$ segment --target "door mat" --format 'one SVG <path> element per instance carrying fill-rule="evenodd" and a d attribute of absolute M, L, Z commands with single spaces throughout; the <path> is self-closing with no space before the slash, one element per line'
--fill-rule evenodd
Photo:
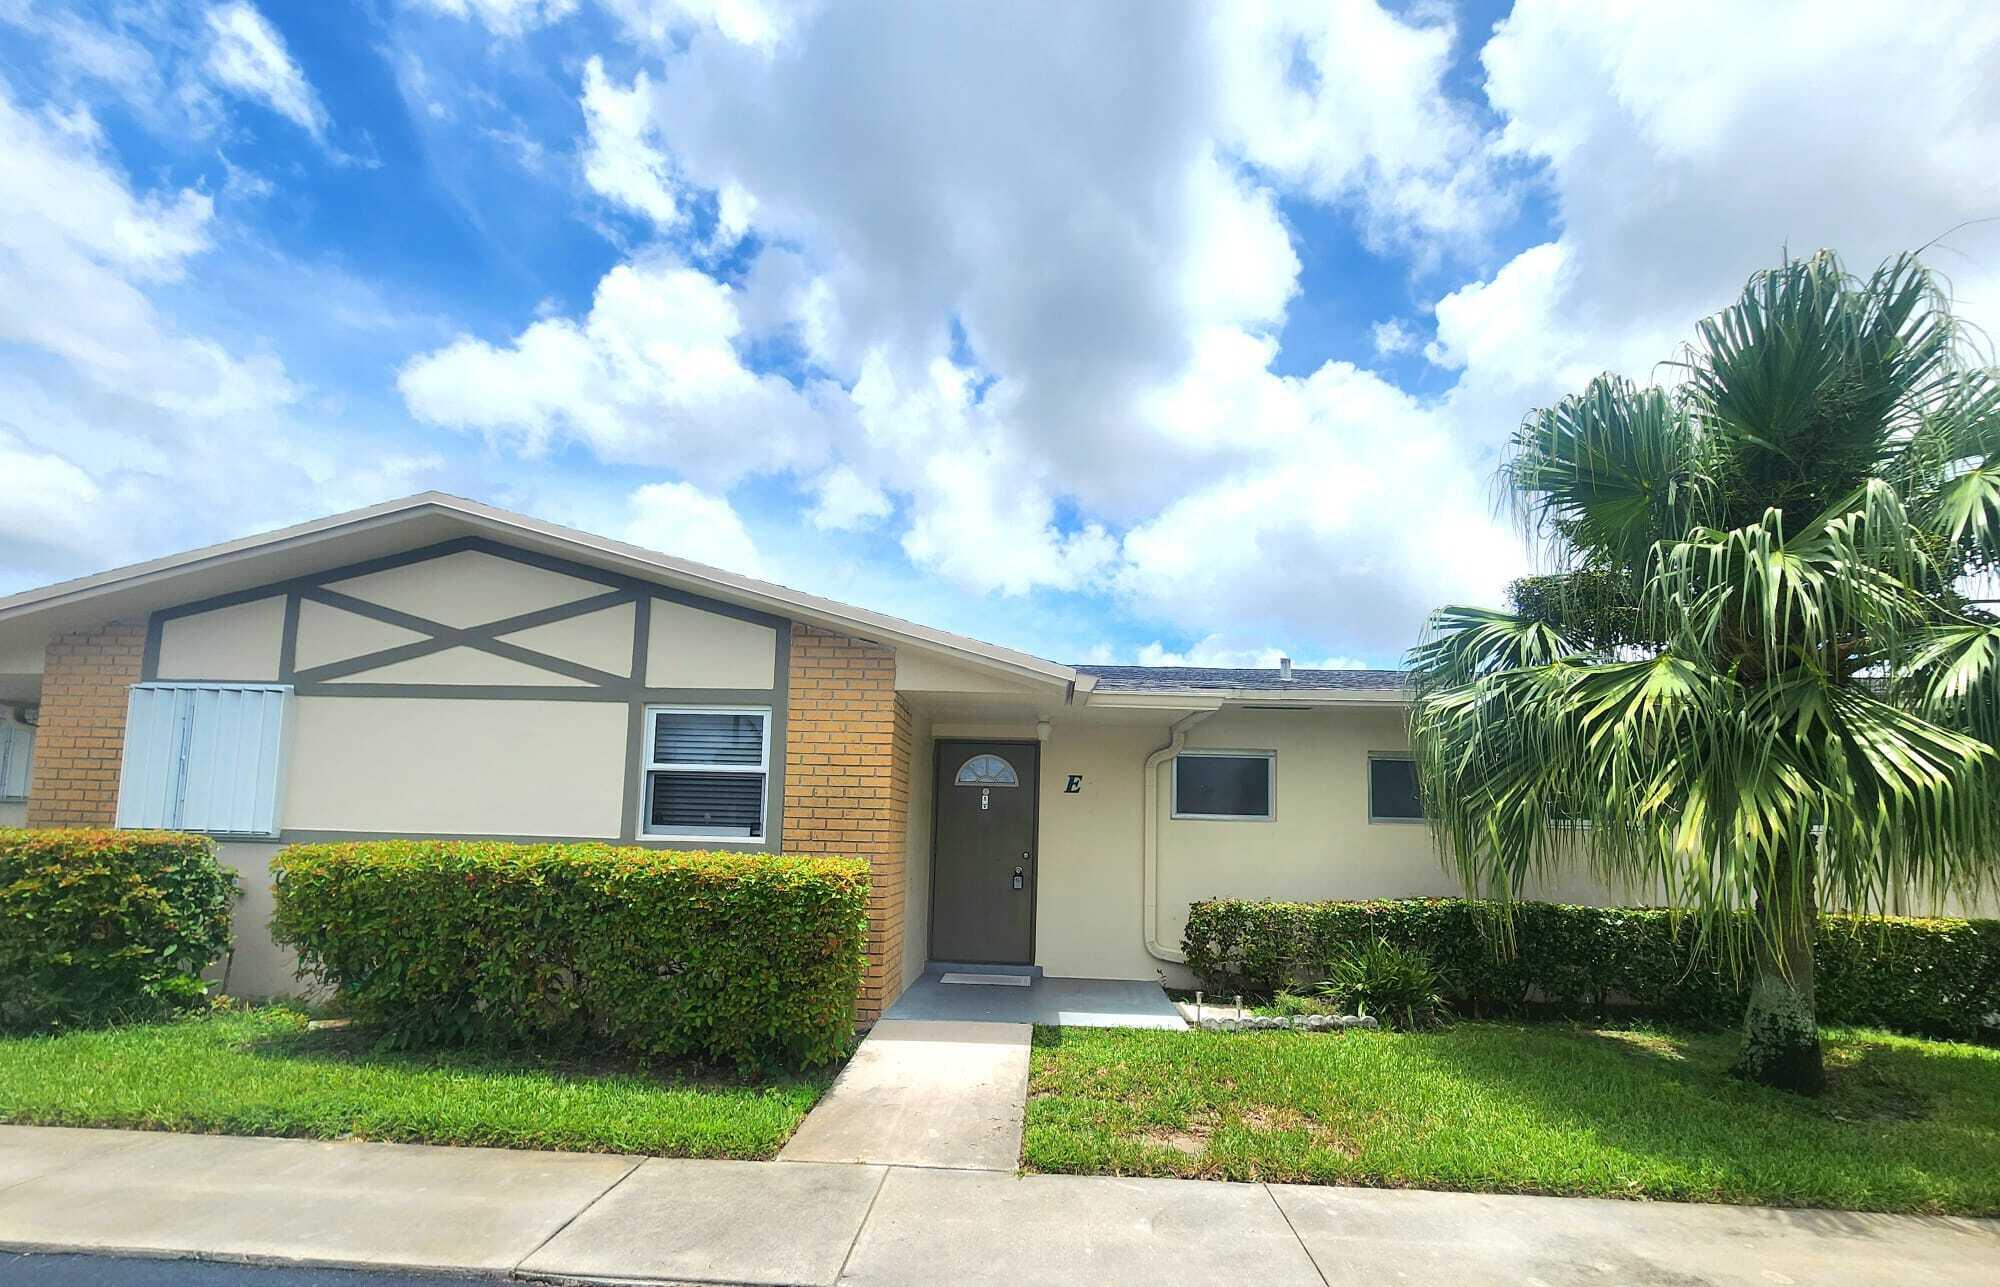
<path fill-rule="evenodd" d="M 1026 987 L 1031 985 L 1031 979 L 1025 976 L 995 974 L 961 973 L 952 972 L 941 975 L 940 982 L 947 984 Z"/>

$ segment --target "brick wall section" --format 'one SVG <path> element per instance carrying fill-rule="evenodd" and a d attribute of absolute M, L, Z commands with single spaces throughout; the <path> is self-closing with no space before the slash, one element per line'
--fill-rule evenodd
<path fill-rule="evenodd" d="M 905 876 L 905 836 L 909 813 L 909 715 L 895 693 L 895 657 L 890 648 L 796 624 L 791 632 L 782 843 L 786 852 L 842 855 L 866 860 L 870 868 L 868 963 L 857 1011 L 857 1021 L 871 1024 L 901 991 Z"/>
<path fill-rule="evenodd" d="M 39 707 L 39 725 L 27 807 L 29 827 L 105 827 L 114 824 L 129 685 L 139 681 L 146 630 L 144 623 L 115 623 L 98 628 L 55 637 L 47 646 Z"/>

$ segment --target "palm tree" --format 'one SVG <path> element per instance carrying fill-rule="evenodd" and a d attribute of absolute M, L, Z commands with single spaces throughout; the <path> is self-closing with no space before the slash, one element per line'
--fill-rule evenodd
<path fill-rule="evenodd" d="M 1912 255 L 1893 259 L 1864 281 L 1825 252 L 1758 273 L 1669 368 L 1678 377 L 1670 390 L 1603 375 L 1578 395 L 1529 415 L 1512 440 L 1500 487 L 1554 571 L 1515 583 L 1511 614 L 1453 606 L 1434 613 L 1426 640 L 1413 650 L 1412 745 L 1441 853 L 1473 894 L 1508 903 L 1539 879 L 1576 866 L 1698 916 L 1702 942 L 1748 972 L 1750 987 L 1739 1073 L 1762 1083 L 1816 1094 L 1825 1080 L 1814 1007 L 1813 940 L 1820 905 L 1886 912 L 1899 892 L 1977 895 L 1994 875 L 2000 824 L 2000 621 L 1964 596 L 1965 578 L 2000 562 L 2000 378 L 1967 359 L 1968 343 L 1934 278 Z"/>

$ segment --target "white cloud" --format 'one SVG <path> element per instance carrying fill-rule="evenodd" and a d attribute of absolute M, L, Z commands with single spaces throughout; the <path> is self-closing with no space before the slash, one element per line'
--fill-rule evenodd
<path fill-rule="evenodd" d="M 1482 229 L 1491 185 L 1449 180 L 1480 136 L 1438 93 L 1451 35 L 1368 9 L 1308 22 L 1278 8 L 1211 23 L 1172 9 L 1137 27 L 1110 12 L 1057 6 L 1038 13 L 842 5 L 753 19 L 684 5 L 625 6 L 618 11 L 638 39 L 659 43 L 657 69 L 614 84 L 595 59 L 584 66 L 585 176 L 594 190 L 666 227 L 681 225 L 696 194 L 716 193 L 720 246 L 756 230 L 768 246 L 739 289 L 705 291 L 693 269 L 672 289 L 729 300 L 726 311 L 682 307 L 673 361 L 623 364 L 605 359 L 623 327 L 605 300 L 632 264 L 608 274 L 587 319 L 536 322 L 504 350 L 470 338 L 406 366 L 400 386 L 419 417 L 485 430 L 532 452 L 574 436 L 610 460 L 644 460 L 725 485 L 742 474 L 789 468 L 813 497 L 812 523 L 836 531 L 895 519 L 910 559 L 968 589 L 1098 589 L 1114 584 L 1153 603 L 1166 591 L 1154 564 L 1121 562 L 1162 542 L 1120 545 L 1120 528 L 1156 524 L 1164 509 L 1211 483 L 1278 472 L 1322 430 L 1311 417 L 1269 418 L 1249 408 L 1291 396 L 1268 369 L 1301 266 L 1278 206 L 1280 189 L 1357 206 L 1383 241 L 1461 240 Z M 755 336 L 792 337 L 811 370 L 802 386 L 765 384 L 751 440 L 720 428 L 741 406 L 694 390 L 756 386 L 734 352 Z M 1252 82 L 1289 80 L 1296 59 L 1318 69 L 1319 83 L 1267 93 Z M 1320 527 L 1322 538 L 1373 545 L 1393 537 Z M 664 425 L 717 425 L 714 447 Z M 681 375 L 695 351 L 707 355 L 701 381 Z"/>
<path fill-rule="evenodd" d="M 1831 23 L 1810 7 L 1707 5 L 1689 13 L 1524 0 L 1484 51 L 1492 116 L 1472 111 L 1451 63 L 1456 32 L 1429 7 L 1233 5 L 1225 15 L 1156 6 L 1142 23 L 1103 8 L 839 5 L 776 9 L 613 0 L 645 67 L 618 83 L 593 59 L 582 72 L 586 182 L 697 259 L 756 237 L 762 253 L 729 283 L 642 255 L 607 274 L 586 317 L 541 319 L 502 345 L 469 338 L 409 363 L 400 384 L 413 412 L 534 452 L 579 440 L 606 459 L 672 469 L 712 488 L 752 475 L 788 475 L 817 530 L 883 529 L 917 565 L 972 591 L 1109 593 L 1131 610 L 1205 641 L 1187 655 L 1263 657 L 1269 640 L 1323 641 L 1371 658 L 1399 654 L 1440 601 L 1493 601 L 1526 554 L 1490 511 L 1494 448 L 1528 411 L 1611 367 L 1642 378 L 1780 247 L 1840 246 L 1858 267 L 2000 205 L 2000 85 L 1984 71 L 2000 56 L 1991 10 L 1854 11 Z M 1297 378 L 1274 373 L 1301 269 L 1284 203 L 1330 206 L 1437 293 L 1434 326 L 1388 317 L 1368 332 L 1379 359 L 1422 350 L 1453 387 L 1423 399 L 1343 362 Z M 1557 212 L 1540 243 L 1504 261 L 1486 249 L 1514 214 L 1523 179 L 1544 184 Z M 2000 326 L 1992 253 L 1953 272 L 1968 312 Z M 689 247 L 688 213 L 713 197 L 720 215 L 708 244 Z M 1881 101 L 1829 97 L 1828 86 L 1896 85 Z M 761 375 L 745 355 L 775 348 L 792 378 Z"/>
<path fill-rule="evenodd" d="M 795 12 L 810 7 L 806 4 L 784 0 L 603 0 L 606 9 L 618 18 L 630 38 L 658 44 L 693 27 L 711 28 L 726 39 L 748 46 L 768 49 L 789 33 Z"/>
<path fill-rule="evenodd" d="M 421 6 L 455 18 L 476 20 L 498 35 L 517 36 L 528 30 L 558 21 L 576 11 L 576 0 L 414 0 Z"/>
<path fill-rule="evenodd" d="M 762 563 L 750 534 L 728 500 L 687 483 L 663 482 L 640 486 L 627 499 L 630 516 L 623 538 L 643 547 L 745 575 L 762 576 Z"/>
<path fill-rule="evenodd" d="M 1285 649 L 1270 645 L 1233 645 L 1222 634 L 1209 634 L 1185 649 L 1175 650 L 1155 641 L 1140 646 L 1133 658 L 1133 664 L 1149 666 L 1175 666 L 1274 669 L 1287 654 Z M 1345 656 L 1330 656 L 1317 659 L 1292 658 L 1295 668 L 1329 670 L 1369 668 L 1364 661 Z"/>
<path fill-rule="evenodd" d="M 584 160 L 584 176 L 589 186 L 610 200 L 644 214 L 663 229 L 681 221 L 668 159 L 649 142 L 652 95 L 648 76 L 641 71 L 628 89 L 619 89 L 606 78 L 600 58 L 591 57 L 586 64 L 582 100 L 589 141 Z"/>
<path fill-rule="evenodd" d="M 1390 357 L 1414 351 L 1419 347 L 1419 338 L 1401 319 L 1391 318 L 1371 324 L 1371 339 L 1377 357 Z"/>
<path fill-rule="evenodd" d="M 1320 200 L 1350 204 L 1358 210 L 1363 234 L 1376 245 L 1422 244 L 1432 238 L 1478 239 L 1506 205 L 1485 163 L 1486 139 L 1464 107 L 1442 93 L 1456 32 L 1448 23 L 1404 19 L 1373 3 L 1308 6 L 1244 0 L 1215 12 L 1212 33 L 1224 67 L 1217 86 L 1227 142 L 1259 167 Z"/>
<path fill-rule="evenodd" d="M 1182 496 L 1125 535 L 1117 585 L 1147 616 L 1197 631 L 1227 621 L 1232 637 L 1338 638 L 1367 653 L 1401 653 L 1427 610 L 1447 601 L 1489 601 L 1523 566 L 1519 545 L 1489 514 L 1485 481 L 1442 417 L 1376 376 L 1343 363 L 1330 363 L 1304 380 L 1246 370 L 1215 406 L 1261 424 L 1287 449 L 1254 467 L 1191 485 Z"/>
<path fill-rule="evenodd" d="M 695 478 L 726 485 L 747 473 L 816 466 L 826 458 L 829 415 L 816 387 L 796 388 L 780 377 L 749 371 L 732 345 L 742 329 L 735 290 L 673 260 L 618 265 L 599 282 L 591 309 L 582 323 L 561 317 L 535 322 L 507 344 L 496 345 L 468 336 L 406 363 L 396 381 L 408 407 L 420 420 L 477 431 L 539 457 L 562 441 L 580 440 L 608 461 L 671 468 Z"/>
<path fill-rule="evenodd" d="M 9 214 L 0 224 L 0 298 L 35 302 L 34 306 L 0 309 L 0 338 L 51 354 L 101 386 L 166 410 L 207 417 L 269 409 L 297 395 L 278 360 L 269 356 L 236 357 L 213 339 L 185 333 L 160 315 L 143 287 L 181 279 L 192 259 L 209 248 L 212 201 L 193 189 L 139 195 L 101 152 L 101 137 L 86 113 L 57 117 L 29 113 L 10 100 L 0 82 L 0 204 Z"/>
<path fill-rule="evenodd" d="M 206 18 L 210 39 L 205 68 L 216 81 L 235 92 L 261 101 L 317 138 L 323 137 L 327 122 L 326 112 L 303 72 L 286 49 L 281 36 L 252 4 L 238 0 L 209 9 Z"/>
<path fill-rule="evenodd" d="M 807 520 L 817 529 L 839 531 L 852 530 L 872 526 L 889 515 L 893 507 L 891 500 L 879 487 L 865 480 L 849 466 L 842 465 L 828 471 L 813 482 L 811 489 L 818 499 Z"/>
<path fill-rule="evenodd" d="M 1712 0 L 1672 9 L 1522 0 L 1483 50 L 1488 96 L 1505 119 L 1500 146 L 1515 159 L 1542 163 L 1559 210 L 1560 236 L 1440 301 L 1433 360 L 1463 372 L 1451 400 L 1468 433 L 1489 442 L 1511 429 L 1526 408 L 1572 390 L 1605 367 L 1642 379 L 1670 377 L 1658 365 L 1693 334 L 1693 321 L 1729 303 L 1749 273 L 1791 254 L 1832 246 L 1863 273 L 1890 254 L 1919 247 L 1956 224 L 2000 209 L 2000 82 L 1990 72 L 2000 57 L 2000 8 L 1977 3 L 1898 7 L 1796 3 L 1745 6 Z M 1991 330 L 2000 323 L 2000 233 L 1988 226 L 1956 234 L 1929 257 L 1952 277 L 1961 313 Z"/>
<path fill-rule="evenodd" d="M 0 503 L 0 567 L 64 570 L 72 566 L 79 555 L 98 546 L 101 537 L 91 529 L 106 518 L 102 513 L 103 491 L 82 467 L 54 453 L 34 450 L 4 431 L 0 431 L 0 478 L 6 479 L 4 503 Z"/>

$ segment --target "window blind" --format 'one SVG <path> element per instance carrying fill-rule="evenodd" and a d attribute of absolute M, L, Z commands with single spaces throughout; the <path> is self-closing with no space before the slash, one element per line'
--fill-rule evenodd
<path fill-rule="evenodd" d="M 654 762 L 664 764 L 742 765 L 754 766 L 763 764 L 763 735 L 765 718 L 762 714 L 679 711 L 658 712 L 654 728 Z"/>

